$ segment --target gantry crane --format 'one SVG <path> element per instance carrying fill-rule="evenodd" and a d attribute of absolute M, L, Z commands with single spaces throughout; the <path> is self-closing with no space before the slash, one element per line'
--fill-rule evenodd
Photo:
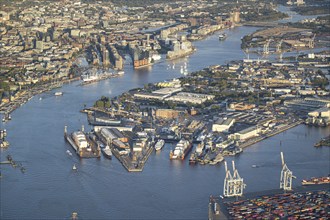
<path fill-rule="evenodd" d="M 226 176 L 224 180 L 224 186 L 223 193 L 224 197 L 228 197 L 241 196 L 243 195 L 243 191 L 246 186 L 246 184 L 244 184 L 243 178 L 241 178 L 237 170 L 236 170 L 234 161 L 232 161 L 233 171 L 233 176 L 229 170 L 228 171 L 226 160 L 225 163 Z"/>
<path fill-rule="evenodd" d="M 292 179 L 295 178 L 296 178 L 289 169 L 285 163 L 284 159 L 283 152 L 281 152 L 282 169 L 281 173 L 280 184 L 280 188 L 284 190 L 285 191 L 291 191 L 292 189 Z"/>

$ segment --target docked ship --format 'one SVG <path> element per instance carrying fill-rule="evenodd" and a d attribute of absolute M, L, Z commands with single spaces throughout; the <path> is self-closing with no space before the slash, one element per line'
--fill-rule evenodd
<path fill-rule="evenodd" d="M 326 184 L 330 184 L 330 178 L 329 176 L 327 177 L 321 177 L 315 178 L 317 177 L 312 177 L 311 179 L 307 179 L 306 181 L 306 179 L 302 180 L 302 185 L 311 185 Z"/>
<path fill-rule="evenodd" d="M 203 153 L 204 146 L 205 146 L 204 142 L 202 142 L 198 144 L 195 151 L 198 157 L 199 156 Z"/>
<path fill-rule="evenodd" d="M 66 128 L 65 126 L 65 131 L 64 135 L 66 139 L 78 155 L 79 157 L 83 158 L 87 158 L 100 157 L 100 149 L 92 144 L 90 144 L 91 141 L 83 131 L 76 131 L 71 134 L 67 134 Z"/>
<path fill-rule="evenodd" d="M 224 40 L 227 38 L 227 34 L 223 33 L 219 35 L 219 40 L 223 41 Z"/>
<path fill-rule="evenodd" d="M 175 151 L 171 150 L 170 155 L 170 159 L 175 159 L 184 160 L 186 155 L 187 155 L 190 150 L 191 150 L 192 146 L 191 142 L 187 141 L 189 140 L 181 139 L 177 144 L 174 150 Z"/>
<path fill-rule="evenodd" d="M 87 83 L 90 82 L 97 81 L 99 77 L 97 77 L 99 76 L 95 74 L 93 75 L 88 74 L 80 76 L 82 77 L 83 82 Z"/>
<path fill-rule="evenodd" d="M 110 147 L 107 145 L 106 147 L 101 149 L 102 152 L 105 157 L 109 159 L 112 159 L 112 153 Z"/>
<path fill-rule="evenodd" d="M 156 142 L 155 146 L 155 150 L 157 151 L 162 149 L 165 143 L 166 142 L 162 139 L 160 139 Z"/>

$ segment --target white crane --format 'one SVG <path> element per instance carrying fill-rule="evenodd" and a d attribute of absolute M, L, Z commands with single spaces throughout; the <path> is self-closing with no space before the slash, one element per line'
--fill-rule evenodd
<path fill-rule="evenodd" d="M 263 55 L 268 55 L 269 53 L 269 47 L 271 41 L 272 41 L 271 37 L 270 39 L 268 39 L 264 45 L 263 50 Z"/>
<path fill-rule="evenodd" d="M 246 186 L 246 184 L 244 184 L 243 178 L 241 178 L 237 170 L 236 170 L 234 161 L 232 161 L 233 171 L 233 176 L 229 170 L 228 170 L 226 161 L 225 160 L 225 164 L 226 176 L 224 182 L 224 189 L 223 191 L 224 197 L 228 197 L 241 196 L 243 195 L 243 191 Z"/>
<path fill-rule="evenodd" d="M 283 41 L 283 40 L 282 38 L 278 44 L 277 43 L 276 51 L 277 53 L 281 53 L 281 48 Z"/>
<path fill-rule="evenodd" d="M 281 152 L 282 168 L 280 182 L 280 188 L 284 190 L 285 191 L 291 191 L 292 189 L 292 178 L 296 178 L 289 169 L 285 163 L 284 159 L 283 152 Z"/>

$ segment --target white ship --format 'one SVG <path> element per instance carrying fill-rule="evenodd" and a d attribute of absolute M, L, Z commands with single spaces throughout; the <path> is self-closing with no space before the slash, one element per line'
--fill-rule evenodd
<path fill-rule="evenodd" d="M 110 147 L 107 145 L 106 147 L 102 149 L 102 154 L 103 152 L 104 156 L 110 159 L 112 158 L 112 153 Z"/>
<path fill-rule="evenodd" d="M 161 58 L 162 57 L 158 54 L 154 54 L 153 56 L 152 54 L 152 59 L 156 61 L 156 60 L 160 60 Z"/>
<path fill-rule="evenodd" d="M 55 96 L 62 96 L 64 94 L 61 92 L 55 92 Z"/>
<path fill-rule="evenodd" d="M 85 82 L 89 82 L 98 80 L 99 76 L 98 78 L 98 75 L 94 74 L 93 75 L 87 74 L 86 75 L 82 75 L 82 80 Z"/>
<path fill-rule="evenodd" d="M 162 139 L 160 139 L 156 142 L 155 146 L 155 150 L 157 151 L 162 149 L 165 143 L 166 142 Z"/>

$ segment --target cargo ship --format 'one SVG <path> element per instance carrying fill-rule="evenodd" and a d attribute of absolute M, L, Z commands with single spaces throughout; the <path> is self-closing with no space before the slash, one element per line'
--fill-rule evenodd
<path fill-rule="evenodd" d="M 327 177 L 321 177 L 315 178 L 317 177 L 312 177 L 311 179 L 307 179 L 306 181 L 306 179 L 302 180 L 302 185 L 311 185 L 326 184 L 330 184 L 330 178 L 329 176 Z"/>
<path fill-rule="evenodd" d="M 156 142 L 155 146 L 155 150 L 157 151 L 162 149 L 165 143 L 166 142 L 162 139 L 160 139 Z"/>
<path fill-rule="evenodd" d="M 170 158 L 171 160 L 174 159 L 184 160 L 186 155 L 187 155 L 190 150 L 191 150 L 192 146 L 191 142 L 187 141 L 189 140 L 181 139 L 177 144 L 174 150 L 175 151 L 171 150 L 170 154 Z"/>

